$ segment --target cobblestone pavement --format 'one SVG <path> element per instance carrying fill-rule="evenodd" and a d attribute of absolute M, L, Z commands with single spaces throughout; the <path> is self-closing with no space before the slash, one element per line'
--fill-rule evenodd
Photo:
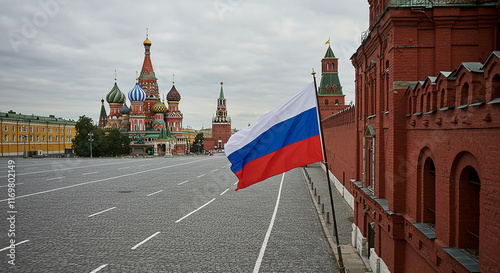
<path fill-rule="evenodd" d="M 8 159 L 0 159 L 0 272 L 252 272 L 257 262 L 276 204 L 281 176 L 277 176 L 248 188 L 234 192 L 236 179 L 229 169 L 229 163 L 223 155 L 211 157 L 135 158 L 99 159 L 27 159 L 15 158 L 15 203 L 8 202 Z M 274 225 L 259 267 L 260 272 L 337 272 L 335 261 L 321 231 L 300 168 L 286 173 Z M 9 248 L 9 239 L 15 239 L 16 248 Z M 16 215 L 14 225 L 6 218 Z M 14 205 L 14 213 L 8 204 Z M 6 256 L 14 251 L 15 256 Z M 16 265 L 9 265 L 12 260 Z"/>

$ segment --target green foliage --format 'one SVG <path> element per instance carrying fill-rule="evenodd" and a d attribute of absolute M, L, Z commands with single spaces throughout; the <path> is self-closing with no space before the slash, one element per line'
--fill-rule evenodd
<path fill-rule="evenodd" d="M 198 133 L 195 138 L 192 145 L 191 144 L 190 152 L 195 153 L 203 152 L 204 150 L 204 140 L 203 133 Z"/>
<path fill-rule="evenodd" d="M 90 141 L 89 132 L 93 133 L 92 140 L 92 157 L 107 156 L 115 156 L 121 154 L 129 154 L 129 149 L 130 141 L 127 135 L 122 135 L 117 128 L 112 129 L 108 136 L 105 136 L 103 131 L 93 124 L 92 118 L 81 115 L 75 126 L 76 131 L 76 135 L 72 142 L 73 142 L 72 147 L 77 155 L 86 157 L 90 157 Z"/>

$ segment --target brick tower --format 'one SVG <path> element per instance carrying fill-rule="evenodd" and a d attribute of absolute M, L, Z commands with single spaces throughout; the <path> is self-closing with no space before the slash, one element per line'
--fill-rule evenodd
<path fill-rule="evenodd" d="M 223 84 L 221 81 L 221 87 L 219 97 L 217 101 L 217 109 L 214 117 L 212 121 L 212 134 L 213 144 L 210 148 L 220 149 L 224 149 L 224 147 L 231 135 L 231 121 L 230 117 L 228 117 L 226 105 L 226 100 L 224 96 L 223 88 Z"/>
<path fill-rule="evenodd" d="M 144 112 L 146 125 L 146 130 L 152 130 L 154 126 L 153 125 L 155 118 L 155 113 L 151 110 L 158 100 L 159 96 L 159 91 L 157 81 L 150 57 L 150 53 L 151 41 L 149 40 L 147 35 L 146 39 L 143 43 L 145 50 L 145 55 L 142 68 L 138 79 L 139 81 L 139 85 L 146 94 L 146 98 L 144 104 Z"/>
<path fill-rule="evenodd" d="M 321 80 L 320 84 L 318 88 L 319 102 L 320 111 L 322 120 L 346 108 L 344 99 L 345 95 L 343 93 L 338 74 L 338 58 L 336 58 L 330 46 L 330 42 L 328 41 L 328 48 L 322 61 L 322 69 Z"/>

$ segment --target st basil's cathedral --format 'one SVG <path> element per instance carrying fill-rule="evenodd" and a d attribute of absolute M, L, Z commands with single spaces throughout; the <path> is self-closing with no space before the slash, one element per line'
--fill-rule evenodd
<path fill-rule="evenodd" d="M 152 64 L 150 54 L 151 41 L 147 37 L 143 43 L 145 50 L 145 56 L 141 72 L 136 79 L 136 83 L 126 96 L 118 87 L 115 75 L 115 82 L 113 87 L 106 96 L 106 100 L 109 105 L 110 112 L 107 116 L 104 106 L 104 100 L 102 100 L 101 113 L 99 123 L 99 127 L 107 133 L 116 127 L 121 133 L 126 134 L 133 140 L 132 145 L 131 155 L 147 155 L 147 147 L 154 147 L 154 155 L 161 155 L 184 154 L 187 152 L 187 140 L 183 138 L 182 128 L 183 115 L 179 108 L 179 104 L 181 97 L 175 86 L 175 81 L 172 86 L 166 97 L 168 106 L 161 99 L 156 77 Z M 129 107 L 126 102 L 127 97 L 130 102 Z"/>

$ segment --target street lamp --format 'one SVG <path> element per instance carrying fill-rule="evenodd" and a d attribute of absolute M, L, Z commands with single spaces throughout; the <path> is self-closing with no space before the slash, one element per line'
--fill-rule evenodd
<path fill-rule="evenodd" d="M 92 142 L 94 141 L 92 137 L 93 137 L 93 133 L 92 131 L 88 133 L 90 144 L 90 156 L 92 159 Z"/>

